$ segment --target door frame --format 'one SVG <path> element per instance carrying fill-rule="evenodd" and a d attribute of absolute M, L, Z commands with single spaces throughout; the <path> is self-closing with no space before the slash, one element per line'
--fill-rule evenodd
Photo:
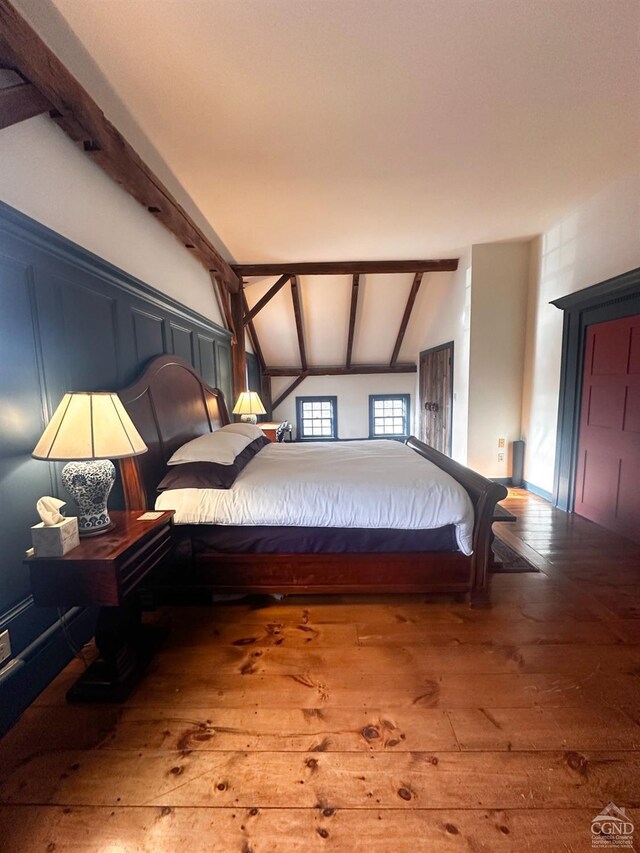
<path fill-rule="evenodd" d="M 640 314 L 640 267 L 628 272 L 564 297 L 554 300 L 549 303 L 564 311 L 562 350 L 554 481 L 554 501 L 556 506 L 565 511 L 573 511 L 575 498 L 579 431 L 587 326 L 594 324 Z"/>
<path fill-rule="evenodd" d="M 420 419 L 423 417 L 423 411 L 424 401 L 422 398 L 422 356 L 444 350 L 450 350 L 450 383 L 449 406 L 448 440 L 446 454 L 451 457 L 452 451 L 452 438 L 454 395 L 454 341 L 452 340 L 442 344 L 423 350 L 419 353 L 418 364 L 418 391 L 417 395 L 418 405 L 417 409 Z M 420 433 L 421 431 L 421 420 L 418 425 Z"/>

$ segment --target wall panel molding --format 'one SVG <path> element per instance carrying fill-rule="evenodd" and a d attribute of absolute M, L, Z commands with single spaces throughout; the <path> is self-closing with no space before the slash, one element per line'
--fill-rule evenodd
<path fill-rule="evenodd" d="M 15 210 L 0 202 L 0 479 L 0 504 L 3 508 L 0 531 L 0 625 L 10 630 L 14 667 L 4 666 L 0 686 L 1 728 L 11 722 L 71 657 L 71 651 L 58 635 L 56 611 L 33 605 L 27 568 L 23 564 L 24 551 L 31 545 L 30 526 L 36 522 L 35 500 L 46 493 L 68 501 L 68 514 L 73 514 L 73 504 L 60 485 L 58 473 L 62 463 L 47 463 L 31 459 L 31 452 L 45 425 L 65 391 L 116 390 L 130 383 L 152 356 L 175 351 L 204 373 L 208 381 L 229 393 L 231 388 L 230 333 L 213 322 Z M 89 614 L 75 617 L 81 641 L 91 636 L 93 625 Z M 118 480 L 109 503 L 115 509 L 124 504 Z"/>
<path fill-rule="evenodd" d="M 206 329 L 215 329 L 216 333 L 230 341 L 231 333 L 221 326 L 132 275 L 22 213 L 4 202 L 0 201 L 0 229 L 7 235 L 11 234 L 18 238 L 27 240 L 32 247 L 44 249 L 48 254 L 71 262 L 80 270 L 84 269 L 90 274 L 99 273 L 102 279 L 136 296 L 142 296 L 148 304 L 154 304 Z"/>

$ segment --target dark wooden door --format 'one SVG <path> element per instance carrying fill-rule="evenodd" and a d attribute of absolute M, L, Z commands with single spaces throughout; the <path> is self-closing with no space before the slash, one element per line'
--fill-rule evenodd
<path fill-rule="evenodd" d="M 420 438 L 424 442 L 447 455 L 451 455 L 453 392 L 453 341 L 420 353 L 419 375 Z"/>
<path fill-rule="evenodd" d="M 638 482 L 640 475 L 640 315 L 589 326 L 587 330 L 577 466 L 575 511 L 586 518 L 640 542 L 640 488 Z"/>

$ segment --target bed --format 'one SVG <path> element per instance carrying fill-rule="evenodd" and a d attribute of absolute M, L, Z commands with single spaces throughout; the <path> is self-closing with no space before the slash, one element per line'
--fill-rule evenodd
<path fill-rule="evenodd" d="M 307 515 L 300 509 L 295 489 L 298 472 L 324 458 L 322 447 L 304 447 L 303 443 L 269 445 L 249 463 L 238 480 L 238 491 L 260 497 L 261 483 L 270 486 L 260 500 L 274 509 L 266 524 L 245 524 L 236 492 L 214 495 L 216 505 L 223 507 L 222 523 L 211 525 L 185 511 L 177 513 L 175 556 L 170 584 L 184 590 L 204 589 L 223 594 L 252 593 L 457 593 L 469 595 L 474 603 L 486 599 L 492 523 L 496 502 L 507 496 L 506 488 L 487 479 L 410 436 L 404 447 L 394 442 L 338 442 L 326 449 L 335 471 L 352 467 L 370 471 L 369 490 L 374 496 L 377 481 L 394 478 L 394 467 L 427 467 L 422 460 L 434 467 L 434 479 L 464 491 L 472 516 L 433 530 L 419 527 L 431 516 L 430 503 L 413 492 L 408 508 L 399 510 L 387 496 L 381 501 L 395 510 L 379 516 L 381 522 L 394 529 L 381 529 L 374 519 L 362 528 L 358 512 L 363 501 L 343 489 L 344 500 L 351 503 L 350 525 L 341 526 L 341 514 L 320 525 L 325 516 Z M 147 454 L 120 461 L 127 509 L 154 509 L 171 454 L 189 441 L 231 423 L 222 391 L 208 386 L 190 365 L 175 356 L 160 356 L 151 360 L 138 380 L 118 394 L 149 449 Z M 173 499 L 165 492 L 159 506 L 168 507 Z M 307 488 L 316 495 L 317 481 Z M 420 466 L 415 465 L 414 453 L 421 457 Z M 329 493 L 328 504 L 339 503 Z M 275 481 L 282 468 L 280 485 Z M 433 500 L 442 500 L 440 491 Z"/>

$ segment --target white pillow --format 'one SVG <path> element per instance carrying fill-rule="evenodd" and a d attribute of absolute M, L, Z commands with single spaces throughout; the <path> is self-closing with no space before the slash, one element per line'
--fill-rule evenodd
<path fill-rule="evenodd" d="M 232 423 L 222 427 L 219 431 L 244 435 L 250 438 L 252 441 L 263 436 L 264 434 L 261 428 L 257 425 L 245 422 L 238 423 Z"/>
<path fill-rule="evenodd" d="M 254 439 L 244 435 L 219 430 L 203 435 L 188 442 L 176 450 L 168 462 L 168 466 L 186 463 L 197 462 L 212 462 L 223 465 L 230 465 L 234 463 L 235 459 Z"/>

